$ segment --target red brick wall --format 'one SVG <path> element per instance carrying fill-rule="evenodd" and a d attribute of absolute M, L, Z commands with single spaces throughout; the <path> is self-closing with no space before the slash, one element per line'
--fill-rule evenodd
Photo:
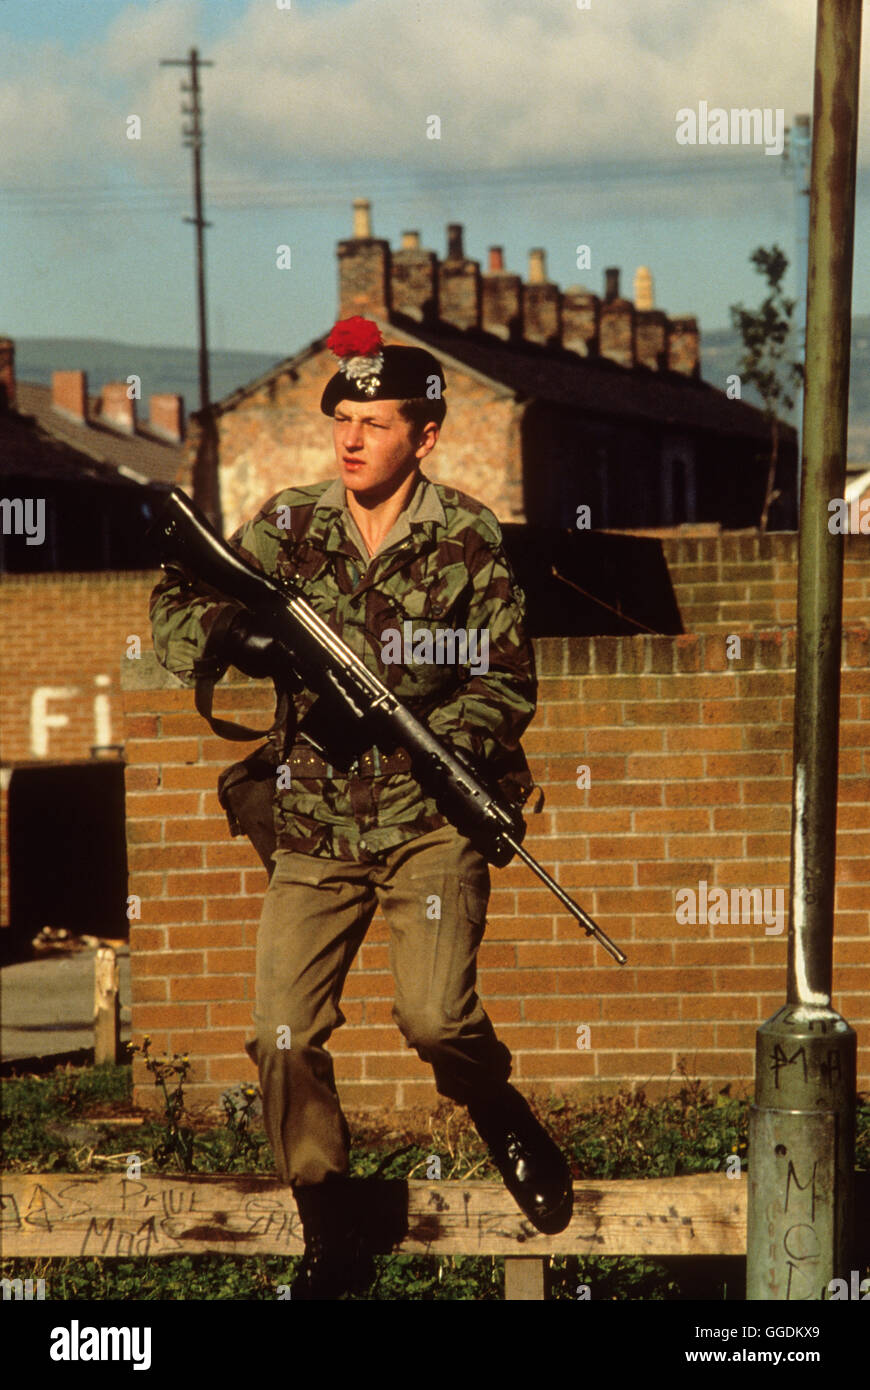
<path fill-rule="evenodd" d="M 499 1033 L 515 1054 L 514 1077 L 522 1087 L 600 1092 L 624 1081 L 664 1088 L 680 1062 L 714 1086 L 752 1081 L 755 1028 L 785 1000 L 786 933 L 768 936 L 762 924 L 679 925 L 674 895 L 686 887 L 788 888 L 793 633 L 744 633 L 740 658 L 728 660 L 724 637 L 547 639 L 536 642 L 542 698 L 524 745 L 548 799 L 542 815 L 531 818 L 526 846 L 626 950 L 630 963 L 621 969 L 585 938 L 523 865 L 495 870 L 486 939 L 480 953 L 480 988 Z M 242 1047 L 251 1023 L 255 934 L 266 876 L 247 841 L 230 839 L 213 790 L 219 769 L 239 756 L 238 746 L 215 739 L 193 711 L 192 698 L 146 661 L 125 670 L 125 684 L 155 685 L 126 691 L 130 892 L 142 896 L 142 918 L 132 923 L 134 1037 L 150 1032 L 158 1049 L 189 1051 L 194 1062 L 192 1096 L 212 1102 L 228 1084 L 255 1076 Z M 858 1031 L 860 1086 L 870 1084 L 868 922 L 870 891 L 870 634 L 864 629 L 844 638 L 834 1004 Z M 390 1017 L 392 998 L 385 922 L 378 915 L 349 977 L 343 1007 L 348 1023 L 331 1039 L 342 1096 L 350 1106 L 405 1106 L 434 1099 L 429 1069 L 406 1048 Z M 220 691 L 220 712 L 249 722 L 271 716 L 263 688 L 242 679 Z M 138 1071 L 137 1100 L 153 1104 L 153 1088 Z M 590 1026 L 589 1049 L 577 1048 L 579 1025 Z M 590 788 L 576 787 L 582 764 L 590 770 Z"/>
<path fill-rule="evenodd" d="M 119 672 L 129 636 L 139 635 L 143 652 L 152 650 L 147 599 L 158 575 L 150 572 L 7 575 L 0 580 L 0 643 L 4 675 L 0 692 L 0 725 L 3 731 L 3 761 L 8 763 L 44 757 L 61 760 L 87 757 L 98 738 L 94 698 L 102 693 L 109 698 L 111 742 L 123 742 L 123 718 L 120 697 Z M 68 717 L 65 726 L 48 729 L 46 754 L 36 751 L 33 695 L 41 686 L 78 692 L 74 695 L 60 695 L 48 700 L 45 710 L 52 715 Z M 109 677 L 109 685 L 97 684 L 98 677 Z"/>
<path fill-rule="evenodd" d="M 34 761 L 66 761 L 90 757 L 92 749 L 108 730 L 107 743 L 121 744 L 124 738 L 119 675 L 129 636 L 139 635 L 143 652 L 152 650 L 147 602 L 157 575 L 151 572 L 3 576 L 0 582 L 0 720 L 3 765 Z M 9 922 L 7 840 L 4 828 L 0 834 L 0 927 Z M 66 724 L 48 728 L 34 699 L 42 689 L 46 697 L 43 713 L 53 718 L 66 718 Z M 97 701 L 108 702 L 107 725 Z M 4 818 L 7 786 L 0 787 Z"/>
<path fill-rule="evenodd" d="M 662 537 L 662 545 L 686 631 L 700 632 L 726 629 L 735 632 L 793 625 L 796 621 L 798 538 L 796 532 L 772 533 L 766 536 L 753 532 L 700 538 Z M 844 592 L 843 609 L 845 623 L 856 625 L 870 623 L 870 538 L 851 534 L 845 538 Z"/>

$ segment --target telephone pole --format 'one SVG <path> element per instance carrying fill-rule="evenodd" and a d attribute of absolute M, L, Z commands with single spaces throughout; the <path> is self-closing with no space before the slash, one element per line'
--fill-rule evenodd
<path fill-rule="evenodd" d="M 186 59 L 161 60 L 160 66 L 177 66 L 189 68 L 190 82 L 181 84 L 181 90 L 191 95 L 191 104 L 181 106 L 182 114 L 192 117 L 192 124 L 183 130 L 185 146 L 193 150 L 194 216 L 182 219 L 195 227 L 196 240 L 197 303 L 199 358 L 199 411 L 201 432 L 193 472 L 193 499 L 219 531 L 222 527 L 218 470 L 217 430 L 211 407 L 207 332 L 204 229 L 210 226 L 203 216 L 202 155 L 203 137 L 199 74 L 199 68 L 213 66 L 212 61 L 200 59 L 198 51 L 194 46 Z"/>

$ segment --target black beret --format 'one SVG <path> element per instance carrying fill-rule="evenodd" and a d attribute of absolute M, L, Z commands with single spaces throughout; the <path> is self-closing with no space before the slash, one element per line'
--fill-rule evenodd
<path fill-rule="evenodd" d="M 377 358 L 346 357 L 341 367 L 327 383 L 321 399 L 321 412 L 331 417 L 340 401 L 400 400 L 420 398 L 439 399 L 446 387 L 443 371 L 437 359 L 425 349 L 392 345 L 380 348 L 381 366 L 377 366 Z"/>

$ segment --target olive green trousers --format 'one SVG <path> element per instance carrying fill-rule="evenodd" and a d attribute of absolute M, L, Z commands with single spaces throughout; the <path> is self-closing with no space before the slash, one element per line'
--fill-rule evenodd
<path fill-rule="evenodd" d="M 462 1104 L 506 1080 L 511 1070 L 510 1052 L 497 1038 L 476 992 L 476 956 L 484 932 L 490 873 L 486 860 L 450 825 L 417 837 L 366 865 L 277 850 L 275 868 L 264 902 L 257 940 L 255 1035 L 245 1046 L 259 1069 L 265 1125 L 281 1182 L 305 1186 L 348 1171 L 349 1133 L 336 1090 L 332 1059 L 324 1046 L 333 1030 L 345 1021 L 339 1004 L 347 975 L 379 903 L 390 930 L 389 960 L 395 984 L 393 1017 L 407 1042 L 433 1069 L 438 1092 Z"/>

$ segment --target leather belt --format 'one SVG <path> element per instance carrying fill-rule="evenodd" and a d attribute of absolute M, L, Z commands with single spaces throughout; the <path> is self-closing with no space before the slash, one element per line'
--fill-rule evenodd
<path fill-rule="evenodd" d="M 335 768 L 310 746 L 298 745 L 291 750 L 287 762 L 291 772 L 304 776 L 324 777 L 328 778 L 350 776 L 372 777 L 408 771 L 412 765 L 410 757 L 405 749 L 399 748 L 388 754 L 374 747 L 359 755 L 345 772 Z"/>

